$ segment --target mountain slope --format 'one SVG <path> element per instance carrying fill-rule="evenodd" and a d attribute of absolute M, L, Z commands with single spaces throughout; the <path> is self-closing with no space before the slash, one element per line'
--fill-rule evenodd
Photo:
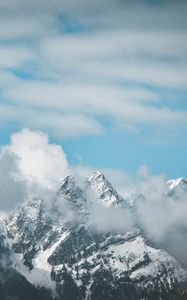
<path fill-rule="evenodd" d="M 155 248 L 151 242 L 147 240 L 143 232 L 136 225 L 129 229 L 111 230 L 107 229 L 100 231 L 89 221 L 90 209 L 96 202 L 104 208 L 103 213 L 108 209 L 120 209 L 125 216 L 126 209 L 131 209 L 131 205 L 118 194 L 103 174 L 96 172 L 89 178 L 83 179 L 77 178 L 72 175 L 65 178 L 61 183 L 52 207 L 47 206 L 44 199 L 31 199 L 20 206 L 18 210 L 6 219 L 5 224 L 7 232 L 6 240 L 13 253 L 12 267 L 32 285 L 50 289 L 53 297 L 70 300 L 79 299 L 101 300 L 110 299 L 183 299 L 187 298 L 187 273 L 177 260 L 163 250 Z"/>

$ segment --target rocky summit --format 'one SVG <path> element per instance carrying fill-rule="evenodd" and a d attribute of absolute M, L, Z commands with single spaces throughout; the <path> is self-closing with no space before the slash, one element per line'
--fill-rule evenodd
<path fill-rule="evenodd" d="M 63 179 L 51 203 L 43 198 L 28 199 L 0 224 L 0 299 L 39 300 L 47 299 L 76 300 L 142 300 L 163 299 L 174 300 L 187 299 L 187 270 L 178 260 L 163 249 L 159 248 L 146 234 L 139 224 L 135 222 L 117 227 L 109 226 L 107 221 L 106 226 L 98 226 L 96 218 L 100 218 L 100 225 L 109 211 L 111 224 L 118 221 L 112 215 L 116 211 L 126 218 L 131 213 L 136 215 L 136 204 L 142 195 L 134 195 L 136 202 L 120 196 L 103 174 L 96 171 L 90 178 L 81 178 L 71 175 Z M 169 197 L 173 197 L 175 193 L 187 193 L 187 180 L 179 179 L 166 182 Z M 97 214 L 92 213 L 96 210 Z"/>

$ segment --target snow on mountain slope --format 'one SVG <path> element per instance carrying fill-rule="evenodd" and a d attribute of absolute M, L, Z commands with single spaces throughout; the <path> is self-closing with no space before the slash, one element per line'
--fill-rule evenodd
<path fill-rule="evenodd" d="M 61 250 L 55 256 L 59 261 L 58 265 L 55 260 L 49 260 L 54 264 L 53 269 L 53 275 L 59 284 L 63 280 L 64 264 L 70 270 L 73 278 L 77 284 L 81 286 L 84 285 L 85 276 L 88 280 L 87 284 L 91 290 L 97 280 L 98 274 L 107 273 L 102 275 L 102 280 L 108 280 L 104 277 L 111 273 L 113 278 L 113 285 L 116 284 L 118 280 L 122 280 L 129 282 L 137 287 L 144 292 L 150 289 L 150 284 L 153 285 L 151 289 L 154 293 L 159 287 L 169 293 L 173 288 L 174 284 L 178 285 L 179 282 L 186 282 L 187 273 L 182 268 L 178 262 L 164 251 L 159 249 L 155 249 L 147 244 L 145 240 L 137 230 L 123 234 L 116 235 L 112 234 L 101 239 L 100 243 L 92 242 L 89 246 L 79 247 L 76 248 L 76 252 L 71 251 L 71 246 L 69 249 L 73 259 L 67 261 L 63 259 L 61 261 L 61 255 L 65 249 L 63 243 Z M 83 233 L 80 233 L 79 241 L 80 240 Z"/>
<path fill-rule="evenodd" d="M 3 221 L 0 221 L 0 259 L 1 261 L 1 256 L 5 254 L 6 254 L 6 251 L 7 253 L 10 247 L 9 240 L 8 240 L 6 227 Z"/>
<path fill-rule="evenodd" d="M 71 204 L 72 207 L 75 206 L 75 208 L 80 210 L 83 212 L 87 212 L 87 207 L 88 203 L 96 200 L 100 200 L 104 205 L 109 206 L 111 205 L 116 206 L 121 204 L 126 201 L 120 196 L 118 194 L 110 183 L 101 172 L 97 171 L 89 178 L 82 179 L 82 178 L 72 175 L 67 176 L 60 184 L 60 189 L 58 195 L 64 200 Z"/>
<path fill-rule="evenodd" d="M 80 179 L 72 175 L 68 176 L 62 181 L 54 203 L 55 208 L 50 209 L 45 204 L 45 199 L 32 199 L 24 203 L 12 214 L 5 221 L 7 237 L 14 252 L 14 268 L 23 275 L 32 284 L 46 287 L 61 294 L 67 292 L 66 281 L 71 291 L 78 296 L 71 299 L 85 299 L 97 300 L 96 291 L 101 289 L 107 296 L 109 291 L 112 298 L 106 297 L 101 299 L 124 299 L 124 294 L 128 295 L 126 299 L 163 299 L 162 295 L 168 295 L 166 299 L 173 299 L 169 295 L 175 294 L 178 300 L 181 295 L 187 294 L 187 274 L 178 261 L 163 250 L 155 248 L 145 237 L 139 228 L 135 227 L 128 232 L 124 229 L 119 232 L 112 232 L 105 230 L 105 232 L 99 232 L 87 222 L 88 208 L 90 201 L 100 201 L 106 208 L 110 207 L 123 209 L 134 205 L 128 205 L 127 201 L 117 194 L 115 190 L 102 173 L 96 172 L 90 178 Z M 68 208 L 81 214 L 82 218 L 66 219 L 66 203 Z M 95 196 L 89 199 L 93 192 Z"/>
<path fill-rule="evenodd" d="M 169 191 L 174 190 L 178 188 L 182 188 L 181 189 L 185 188 L 187 192 L 187 179 L 183 178 L 179 178 L 177 179 L 167 181 L 167 186 L 168 184 Z"/>
<path fill-rule="evenodd" d="M 51 276 L 52 266 L 48 263 L 48 259 L 50 256 L 60 244 L 64 240 L 66 239 L 69 233 L 70 232 L 64 232 L 56 242 L 50 247 L 45 250 L 41 249 L 35 256 L 32 261 L 33 268 L 31 270 L 23 264 L 23 255 L 21 254 L 15 254 L 15 269 L 21 274 L 31 283 L 36 286 L 41 286 L 46 287 L 54 291 L 56 286 L 54 281 L 51 280 Z"/>
<path fill-rule="evenodd" d="M 88 179 L 88 181 L 95 192 L 98 198 L 101 199 L 106 206 L 115 205 L 113 206 L 119 205 L 124 201 L 117 193 L 110 183 L 101 172 L 97 171 Z"/>

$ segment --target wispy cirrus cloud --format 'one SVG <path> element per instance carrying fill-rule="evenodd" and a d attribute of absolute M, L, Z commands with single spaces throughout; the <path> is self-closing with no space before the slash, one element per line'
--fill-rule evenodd
<path fill-rule="evenodd" d="M 182 90 L 186 94 L 187 76 L 187 27 L 184 11 L 186 7 L 185 1 L 161 1 L 159 5 L 146 1 L 141 3 L 128 1 L 95 1 L 88 4 L 85 0 L 73 1 L 28 1 L 17 0 L 13 3 L 9 1 L 0 1 L 1 13 L 0 39 L 1 109 L 1 124 L 15 123 L 19 126 L 28 126 L 32 128 L 47 129 L 57 136 L 73 137 L 82 135 L 99 134 L 106 128 L 102 119 L 107 118 L 112 126 L 141 134 L 143 126 L 148 126 L 153 132 L 157 131 L 159 136 L 160 132 L 172 128 L 174 138 L 186 126 L 187 114 L 183 104 L 186 100 L 176 95 Z"/>
<path fill-rule="evenodd" d="M 34 60 L 35 58 L 34 52 L 27 47 L 20 45 L 0 45 L 0 68 L 4 69 L 13 68 L 20 68 L 24 67 L 24 64 L 28 63 Z"/>

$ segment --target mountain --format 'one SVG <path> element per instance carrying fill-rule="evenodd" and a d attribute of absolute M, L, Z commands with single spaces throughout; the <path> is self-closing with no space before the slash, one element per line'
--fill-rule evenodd
<path fill-rule="evenodd" d="M 106 223 L 106 227 L 99 228 L 94 217 L 99 216 L 104 221 L 109 211 L 110 223 L 117 222 L 113 215 L 118 211 L 126 219 L 128 210 L 134 210 L 133 202 L 120 196 L 103 174 L 97 171 L 89 178 L 80 178 L 76 176 L 70 175 L 63 179 L 51 204 L 45 199 L 34 198 L 26 201 L 0 225 L 0 249 L 1 253 L 0 292 L 3 287 L 1 278 L 4 276 L 7 280 L 6 286 L 11 286 L 12 294 L 6 294 L 7 288 L 3 293 L 8 297 L 2 299 L 19 299 L 46 300 L 51 298 L 66 300 L 103 300 L 164 299 L 173 300 L 187 299 L 187 271 L 177 260 L 164 250 L 156 248 L 152 241 L 148 240 L 142 229 L 136 223 L 131 226 L 117 229 Z M 168 194 L 176 193 L 176 189 L 182 188 L 184 194 L 187 180 L 180 180 L 167 182 Z M 20 295 L 20 289 L 32 296 Z M 98 214 L 90 218 L 94 209 Z M 10 284 L 14 282 L 15 286 Z"/>
<path fill-rule="evenodd" d="M 168 189 L 169 189 L 169 193 L 172 195 L 174 194 L 176 196 L 178 195 L 179 196 L 183 194 L 186 194 L 187 192 L 187 179 L 183 178 L 179 178 L 175 180 L 171 180 L 167 181 Z"/>

